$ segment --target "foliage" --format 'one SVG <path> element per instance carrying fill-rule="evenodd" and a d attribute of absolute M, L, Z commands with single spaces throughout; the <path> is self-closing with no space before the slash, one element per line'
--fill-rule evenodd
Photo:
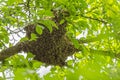
<path fill-rule="evenodd" d="M 52 31 L 52 26 L 53 26 L 57 27 L 53 21 L 51 20 L 47 20 L 54 16 L 51 10 L 56 9 L 54 10 L 58 10 L 62 9 L 69 12 L 70 16 L 64 18 L 67 20 L 68 24 L 66 30 L 67 28 L 67 32 L 66 34 L 73 43 L 76 48 L 80 48 L 81 50 L 73 55 L 70 59 L 66 60 L 68 66 L 63 67 L 55 66 L 52 65 L 50 72 L 42 77 L 41 78 L 37 72 L 37 71 L 40 67 L 45 66 L 45 64 L 31 59 L 35 56 L 30 53 L 29 52 L 25 58 L 26 54 L 22 55 L 16 55 L 9 58 L 4 61 L 0 66 L 1 79 L 6 79 L 7 80 L 7 78 L 15 80 L 48 80 L 102 80 L 119 80 L 120 78 L 120 35 L 119 37 L 120 31 L 120 13 L 120 1 L 118 0 L 1 0 L 0 3 L 0 48 L 1 50 L 6 48 L 6 46 L 11 47 L 9 46 L 15 45 L 10 42 L 10 37 L 8 37 L 12 34 L 10 30 L 12 28 L 18 28 L 16 29 L 22 28 L 26 25 L 30 23 L 36 23 L 41 22 L 45 24 L 50 31 L 51 33 Z M 36 28 L 36 30 L 38 34 L 42 34 L 42 27 L 38 25 Z M 34 40 L 38 37 L 34 34 L 31 34 L 31 40 Z M 60 23 L 62 24 L 64 22 L 63 19 Z M 79 40 L 75 39 L 79 37 Z M 24 38 L 20 39 L 22 40 L 26 39 Z"/>

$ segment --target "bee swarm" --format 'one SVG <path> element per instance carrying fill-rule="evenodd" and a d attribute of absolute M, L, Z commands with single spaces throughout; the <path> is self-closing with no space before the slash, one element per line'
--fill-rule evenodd
<path fill-rule="evenodd" d="M 27 37 L 30 39 L 31 32 L 32 33 L 36 34 L 38 38 L 37 39 L 32 41 L 26 42 L 27 44 L 21 47 L 21 50 L 25 52 L 30 52 L 34 54 L 35 56 L 35 58 L 33 59 L 38 60 L 47 64 L 54 65 L 58 65 L 62 66 L 65 65 L 65 61 L 67 57 L 73 54 L 74 54 L 74 52 L 78 51 L 71 43 L 70 41 L 65 34 L 66 32 L 66 28 L 67 22 L 66 20 L 63 24 L 59 24 L 60 20 L 58 20 L 59 18 L 57 15 L 54 19 L 54 20 L 57 25 L 59 29 L 57 29 L 54 27 L 53 26 L 53 30 L 50 34 L 50 32 L 44 25 L 45 29 L 44 27 L 43 32 L 41 35 L 37 34 L 36 30 L 35 29 L 36 25 L 34 24 L 29 24 L 29 25 L 25 27 L 26 34 L 26 38 Z"/>

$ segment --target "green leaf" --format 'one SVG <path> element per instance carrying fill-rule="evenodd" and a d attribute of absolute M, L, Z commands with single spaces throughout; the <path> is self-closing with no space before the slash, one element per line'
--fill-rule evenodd
<path fill-rule="evenodd" d="M 78 40 L 77 40 L 73 38 L 71 38 L 73 45 L 74 43 L 75 48 L 77 48 L 78 49 L 80 45 L 79 44 Z"/>
<path fill-rule="evenodd" d="M 41 62 L 35 61 L 33 63 L 33 68 L 35 68 L 35 69 L 40 67 L 42 64 Z"/>
<path fill-rule="evenodd" d="M 24 37 L 20 39 L 21 42 L 29 40 L 27 37 Z"/>
<path fill-rule="evenodd" d="M 18 4 L 23 2 L 23 0 L 16 0 L 14 1 Z"/>
<path fill-rule="evenodd" d="M 29 58 L 33 58 L 34 56 L 32 53 L 28 52 L 27 55 L 28 60 Z"/>
<path fill-rule="evenodd" d="M 69 66 L 72 66 L 73 62 L 73 60 L 68 60 L 67 63 Z"/>
<path fill-rule="evenodd" d="M 30 41 L 34 40 L 38 39 L 37 38 L 36 34 L 32 33 L 31 36 L 31 37 Z"/>
<path fill-rule="evenodd" d="M 43 20 L 45 21 L 41 21 L 39 22 L 45 25 L 46 26 L 43 26 L 48 28 L 51 33 L 52 31 L 53 26 L 54 27 L 58 28 L 57 27 L 54 21 L 50 20 Z"/>
<path fill-rule="evenodd" d="M 7 3 L 9 5 L 13 5 L 11 4 L 18 3 L 16 4 L 21 3 L 24 1 L 22 0 L 8 0 Z"/>
<path fill-rule="evenodd" d="M 7 3 L 8 5 L 12 5 L 16 0 L 8 0 Z"/>
<path fill-rule="evenodd" d="M 60 22 L 60 24 L 63 24 L 65 21 L 63 18 Z"/>
<path fill-rule="evenodd" d="M 84 57 L 82 54 L 83 53 L 75 53 L 74 55 L 75 57 L 80 59 Z"/>
<path fill-rule="evenodd" d="M 39 25 L 37 25 L 36 27 L 36 31 L 40 36 L 42 33 L 42 27 Z"/>
<path fill-rule="evenodd" d="M 52 27 L 54 26 L 51 25 L 51 21 L 50 20 L 46 20 L 46 22 L 45 22 L 47 26 L 47 28 L 48 28 L 51 33 L 52 31 Z"/>

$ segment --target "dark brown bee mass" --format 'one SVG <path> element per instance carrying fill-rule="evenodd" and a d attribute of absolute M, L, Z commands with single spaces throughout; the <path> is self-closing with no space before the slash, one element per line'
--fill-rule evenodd
<path fill-rule="evenodd" d="M 35 56 L 34 60 L 35 59 L 38 60 L 47 64 L 54 65 L 58 65 L 62 66 L 65 65 L 65 61 L 67 57 L 73 54 L 74 54 L 75 50 L 76 51 L 78 50 L 72 45 L 70 41 L 66 36 L 65 34 L 66 32 L 67 21 L 63 21 L 65 22 L 63 24 L 59 24 L 60 22 L 58 15 L 53 18 L 55 19 L 53 19 L 58 27 L 58 28 L 57 30 L 54 26 L 53 29 L 53 30 L 50 34 L 50 32 L 44 25 L 45 29 L 44 27 L 43 32 L 41 35 L 37 34 L 37 32 L 35 30 L 36 25 L 35 24 L 31 24 L 25 27 L 26 33 L 26 37 L 30 38 L 31 33 L 34 33 L 39 37 L 35 40 L 26 42 L 27 44 L 23 46 L 22 46 L 21 50 L 23 50 L 25 52 L 30 52 L 34 54 Z"/>

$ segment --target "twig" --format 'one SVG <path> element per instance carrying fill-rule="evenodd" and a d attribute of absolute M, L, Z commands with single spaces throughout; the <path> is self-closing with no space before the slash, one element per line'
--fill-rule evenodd
<path fill-rule="evenodd" d="M 30 7 L 30 0 L 27 0 L 27 5 L 26 5 L 28 9 L 28 14 L 29 20 L 30 22 L 30 14 L 31 16 Z"/>
<path fill-rule="evenodd" d="M 108 22 L 102 19 L 94 18 L 87 16 L 81 15 L 81 17 L 93 20 L 104 23 L 105 24 L 109 23 Z"/>
<path fill-rule="evenodd" d="M 2 42 L 2 44 L 6 49 L 7 47 L 1 39 L 0 42 L 1 44 Z"/>

